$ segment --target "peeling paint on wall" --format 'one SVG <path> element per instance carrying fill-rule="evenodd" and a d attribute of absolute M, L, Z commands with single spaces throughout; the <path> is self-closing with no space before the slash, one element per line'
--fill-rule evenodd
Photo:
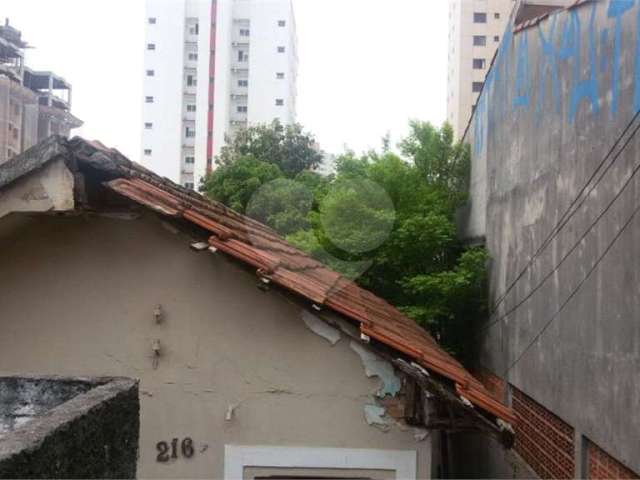
<path fill-rule="evenodd" d="M 333 346 L 339 342 L 341 338 L 341 333 L 336 328 L 332 327 L 316 316 L 305 310 L 302 310 L 302 318 L 305 324 L 311 331 L 325 339 Z"/>
<path fill-rule="evenodd" d="M 386 412 L 385 408 L 375 405 L 368 404 L 364 406 L 365 419 L 368 425 L 373 426 L 382 426 L 388 428 L 390 423 L 388 419 L 385 418 Z"/>
<path fill-rule="evenodd" d="M 377 376 L 381 379 L 382 383 L 376 394 L 379 398 L 383 398 L 388 395 L 395 396 L 401 389 L 401 379 L 396 375 L 392 365 L 388 362 L 382 359 L 377 355 L 355 341 L 351 341 L 350 348 L 358 354 L 362 361 L 367 377 Z"/>

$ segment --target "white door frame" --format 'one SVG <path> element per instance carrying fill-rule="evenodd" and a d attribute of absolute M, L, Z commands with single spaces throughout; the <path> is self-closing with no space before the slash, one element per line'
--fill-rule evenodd
<path fill-rule="evenodd" d="M 416 479 L 417 459 L 417 453 L 413 450 L 342 449 L 338 448 L 290 447 L 225 445 L 224 480 L 242 480 L 245 467 L 269 468 L 315 468 L 338 469 L 379 470 L 390 470 L 395 471 L 397 480 L 412 480 Z"/>

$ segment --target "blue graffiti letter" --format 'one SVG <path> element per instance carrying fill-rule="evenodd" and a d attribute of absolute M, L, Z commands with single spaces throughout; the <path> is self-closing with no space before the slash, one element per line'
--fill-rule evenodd
<path fill-rule="evenodd" d="M 529 70 L 528 47 L 528 32 L 524 31 L 521 35 L 517 50 L 517 64 L 516 69 L 515 92 L 513 100 L 513 107 L 528 107 L 530 100 L 530 85 Z"/>
<path fill-rule="evenodd" d="M 554 15 L 551 22 L 548 37 L 545 37 L 540 24 L 538 30 L 541 48 L 543 54 L 540 66 L 539 93 L 537 107 L 537 113 L 539 114 L 543 111 L 545 96 L 545 74 L 548 68 L 550 72 L 552 93 L 556 110 L 559 114 L 560 110 L 560 93 L 557 62 L 557 55 L 556 50 L 553 44 L 558 16 Z"/>
<path fill-rule="evenodd" d="M 622 36 L 622 16 L 634 6 L 635 0 L 611 0 L 609 6 L 607 14 L 609 18 L 615 18 L 614 44 L 613 51 L 612 80 L 612 102 L 611 109 L 613 114 L 617 114 L 618 108 L 620 81 L 620 60 Z"/>
<path fill-rule="evenodd" d="M 581 50 L 581 29 L 580 20 L 575 9 L 571 12 L 570 17 L 565 24 L 562 37 L 561 48 L 559 54 L 561 59 L 568 59 L 573 57 L 573 85 L 571 90 L 569 114 L 569 122 L 573 123 L 580 103 L 583 98 L 587 98 L 591 104 L 592 112 L 596 114 L 599 110 L 598 99 L 597 64 L 596 59 L 595 24 L 595 15 L 597 3 L 593 3 L 589 25 L 589 53 L 590 75 L 585 79 L 581 79 L 581 62 L 580 58 Z"/>

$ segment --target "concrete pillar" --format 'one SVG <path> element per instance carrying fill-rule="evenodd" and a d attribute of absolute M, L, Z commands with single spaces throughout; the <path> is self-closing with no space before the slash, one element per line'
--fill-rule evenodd
<path fill-rule="evenodd" d="M 587 440 L 580 431 L 574 430 L 574 440 L 575 450 L 574 454 L 575 476 L 576 479 L 588 479 L 588 455 Z"/>

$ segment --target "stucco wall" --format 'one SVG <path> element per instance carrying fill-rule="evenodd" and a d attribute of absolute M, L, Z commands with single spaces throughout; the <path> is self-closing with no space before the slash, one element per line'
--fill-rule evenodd
<path fill-rule="evenodd" d="M 378 378 L 366 378 L 361 360 L 344 337 L 334 346 L 305 326 L 301 307 L 276 291 L 262 292 L 256 288 L 257 278 L 218 254 L 191 251 L 188 238 L 169 229 L 151 214 L 135 221 L 96 217 L 18 217 L 11 215 L 0 220 L 1 321 L 0 350 L 0 373 L 41 373 L 126 376 L 141 379 L 141 424 L 139 477 L 222 478 L 225 444 L 385 449 L 417 451 L 419 477 L 430 476 L 430 439 L 418 443 L 412 429 L 384 431 L 366 424 L 363 409 L 378 386 Z M 179 438 L 177 458 L 165 463 L 157 462 L 156 443 Z M 192 458 L 183 458 L 179 445 L 186 436 L 192 438 L 196 449 Z M 152 343 L 160 341 L 161 354 L 154 370 Z M 154 308 L 161 303 L 164 321 L 156 325 Z M 231 405 L 236 405 L 230 421 L 225 420 Z"/>
<path fill-rule="evenodd" d="M 514 280 L 550 232 L 640 106 L 640 6 L 635 2 L 601 0 L 556 13 L 538 25 L 505 38 L 473 119 L 469 137 L 474 155 L 472 206 L 467 235 L 474 236 L 485 234 L 492 261 L 491 278 L 492 300 L 496 300 Z M 639 404 L 640 334 L 638 291 L 638 271 L 640 223 L 635 218 L 577 294 L 508 373 L 506 379 L 616 457 L 640 472 L 640 417 L 631 412 Z M 500 375 L 504 375 L 592 268 L 638 205 L 638 181 L 634 179 L 617 202 L 553 276 L 527 303 L 492 328 L 487 336 L 482 362 Z M 637 162 L 640 137 L 635 138 L 573 219 L 521 280 L 499 309 L 504 312 L 526 296 L 565 255 L 626 182 Z"/>

